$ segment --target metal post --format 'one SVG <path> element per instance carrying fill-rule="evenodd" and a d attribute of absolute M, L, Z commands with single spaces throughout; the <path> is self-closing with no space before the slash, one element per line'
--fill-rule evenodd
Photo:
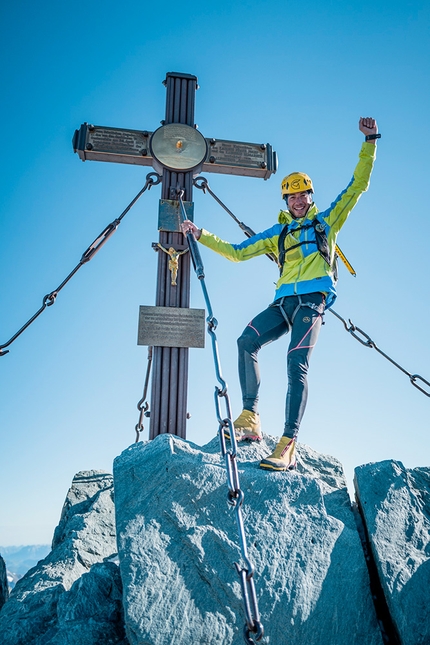
<path fill-rule="evenodd" d="M 152 439 L 159 434 L 172 433 L 182 438 L 186 438 L 186 430 L 188 367 L 188 348 L 154 347 L 151 401 L 150 433 L 148 438 Z M 180 123 L 194 127 L 195 92 L 197 88 L 197 77 L 186 74 L 168 73 L 165 82 L 167 92 L 165 124 Z M 158 267 L 156 305 L 166 307 L 190 307 L 190 257 L 189 252 L 182 256 L 178 282 L 177 286 L 172 286 L 168 266 L 168 256 L 161 251 L 158 255 Z M 163 173 L 162 192 L 162 199 L 175 199 L 177 184 L 184 190 L 184 200 L 192 202 L 192 172 L 178 173 L 164 169 Z M 177 248 L 185 242 L 181 233 L 160 231 L 159 242 L 165 249 L 171 246 Z"/>

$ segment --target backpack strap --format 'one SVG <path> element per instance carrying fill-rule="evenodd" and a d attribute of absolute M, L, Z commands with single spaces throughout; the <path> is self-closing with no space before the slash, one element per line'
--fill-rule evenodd
<path fill-rule="evenodd" d="M 325 261 L 331 266 L 329 249 L 327 235 L 325 232 L 325 226 L 315 218 L 310 222 L 301 226 L 291 229 L 289 224 L 286 224 L 283 228 L 278 239 L 278 263 L 280 270 L 280 275 L 282 275 L 283 266 L 285 262 L 287 252 L 288 252 L 304 244 L 314 243 L 317 247 L 318 251 Z M 285 247 L 285 241 L 287 236 L 297 231 L 309 229 L 309 228 L 313 227 L 315 232 L 315 240 L 309 240 L 297 243 L 291 246 L 287 249 Z"/>

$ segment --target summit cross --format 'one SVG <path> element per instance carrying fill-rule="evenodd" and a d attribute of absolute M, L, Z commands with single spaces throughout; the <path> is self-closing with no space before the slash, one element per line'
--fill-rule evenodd
<path fill-rule="evenodd" d="M 162 191 L 159 208 L 159 242 L 155 245 L 181 253 L 188 247 L 180 228 L 178 190 L 182 190 L 187 216 L 193 221 L 193 177 L 203 171 L 268 179 L 277 169 L 276 154 L 269 144 L 257 144 L 206 138 L 200 134 L 194 121 L 195 105 L 195 93 L 198 88 L 197 77 L 189 74 L 171 72 L 166 74 L 166 103 L 165 118 L 155 132 L 145 130 L 139 131 L 83 124 L 73 137 L 74 150 L 83 161 L 91 160 L 150 166 L 161 176 Z M 154 342 L 153 357 L 149 439 L 167 432 L 186 439 L 188 369 L 188 357 L 189 347 L 197 346 L 188 337 L 178 340 L 177 332 L 173 337 Z M 155 309 L 159 317 L 164 308 L 175 308 L 179 311 L 169 311 L 169 321 L 172 314 L 190 314 L 196 310 L 190 310 L 190 253 L 182 254 L 176 285 L 169 271 L 169 255 L 158 251 L 158 267 Z"/>

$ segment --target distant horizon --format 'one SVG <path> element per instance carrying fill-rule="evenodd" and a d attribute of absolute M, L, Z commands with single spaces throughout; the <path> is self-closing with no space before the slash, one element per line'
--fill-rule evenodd
<path fill-rule="evenodd" d="M 51 551 L 51 544 L 30 545 L 15 546 L 13 545 L 6 547 L 0 545 L 0 555 L 3 559 L 5 563 L 7 573 L 12 575 L 19 579 L 23 577 L 27 572 L 41 560 L 45 558 Z M 12 580 L 8 580 L 9 587 L 13 588 L 14 577 Z"/>
<path fill-rule="evenodd" d="M 12 545 L 4 546 L 0 545 L 0 556 L 1 554 L 1 550 L 4 549 L 9 549 L 16 548 L 18 549 L 30 547 L 39 547 L 50 546 L 50 544 L 23 544 L 21 545 Z"/>

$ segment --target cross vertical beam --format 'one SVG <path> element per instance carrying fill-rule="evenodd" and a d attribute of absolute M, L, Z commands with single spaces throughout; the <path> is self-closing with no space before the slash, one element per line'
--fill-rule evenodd
<path fill-rule="evenodd" d="M 194 128 L 195 94 L 197 87 L 197 77 L 189 74 L 169 72 L 164 82 L 167 91 L 165 119 L 161 122 L 167 139 L 163 140 L 163 128 L 154 131 L 142 130 L 130 130 L 83 123 L 73 136 L 73 148 L 82 161 L 90 160 L 146 166 L 151 166 L 162 175 L 162 195 L 159 214 L 159 243 L 166 251 L 172 246 L 176 252 L 188 248 L 179 227 L 179 214 L 176 223 L 175 202 L 179 213 L 179 204 L 177 200 L 177 187 L 184 191 L 183 200 L 189 208 L 188 217 L 192 219 L 192 202 L 193 174 L 199 172 L 219 173 L 268 179 L 277 170 L 277 157 L 270 144 L 241 142 L 197 136 L 205 141 L 205 153 L 197 143 L 194 153 L 199 149 L 197 156 L 188 157 L 188 162 L 197 161 L 195 166 L 185 163 L 177 155 L 196 143 L 196 132 L 182 134 L 178 137 L 172 132 L 177 129 L 171 124 L 177 124 L 182 133 L 189 128 Z M 188 347 L 167 347 L 155 345 L 153 351 L 150 429 L 149 438 L 165 433 L 171 433 L 186 439 L 188 364 Z M 157 315 L 165 315 L 159 309 L 174 308 L 189 309 L 190 299 L 190 253 L 181 254 L 180 268 L 176 285 L 171 284 L 172 280 L 167 253 L 159 252 L 156 295 Z M 164 316 L 164 335 L 152 334 L 151 343 L 165 343 L 169 324 L 165 321 L 191 319 L 178 311 L 179 316 Z M 181 344 L 187 344 L 178 326 L 169 339 Z M 175 168 L 193 169 L 175 172 Z M 142 339 L 147 338 L 142 330 Z M 191 347 L 201 347 L 190 343 Z"/>
<path fill-rule="evenodd" d="M 153 347 L 153 364 L 150 426 L 149 439 L 164 433 L 171 433 L 186 439 L 188 364 L 189 348 Z M 197 86 L 197 77 L 186 74 L 168 73 L 165 80 L 166 90 L 166 111 L 164 124 L 179 123 L 194 127 L 195 97 Z M 182 255 L 177 287 L 172 285 L 168 268 L 168 255 L 159 251 L 156 299 L 156 306 L 189 308 L 190 302 L 190 253 Z M 178 186 L 184 190 L 184 200 L 192 202 L 192 172 L 177 173 L 164 168 L 162 186 L 162 199 L 171 200 L 176 198 L 176 190 Z M 166 248 L 173 246 L 176 250 L 185 243 L 181 232 L 169 232 L 160 230 L 159 243 Z"/>

